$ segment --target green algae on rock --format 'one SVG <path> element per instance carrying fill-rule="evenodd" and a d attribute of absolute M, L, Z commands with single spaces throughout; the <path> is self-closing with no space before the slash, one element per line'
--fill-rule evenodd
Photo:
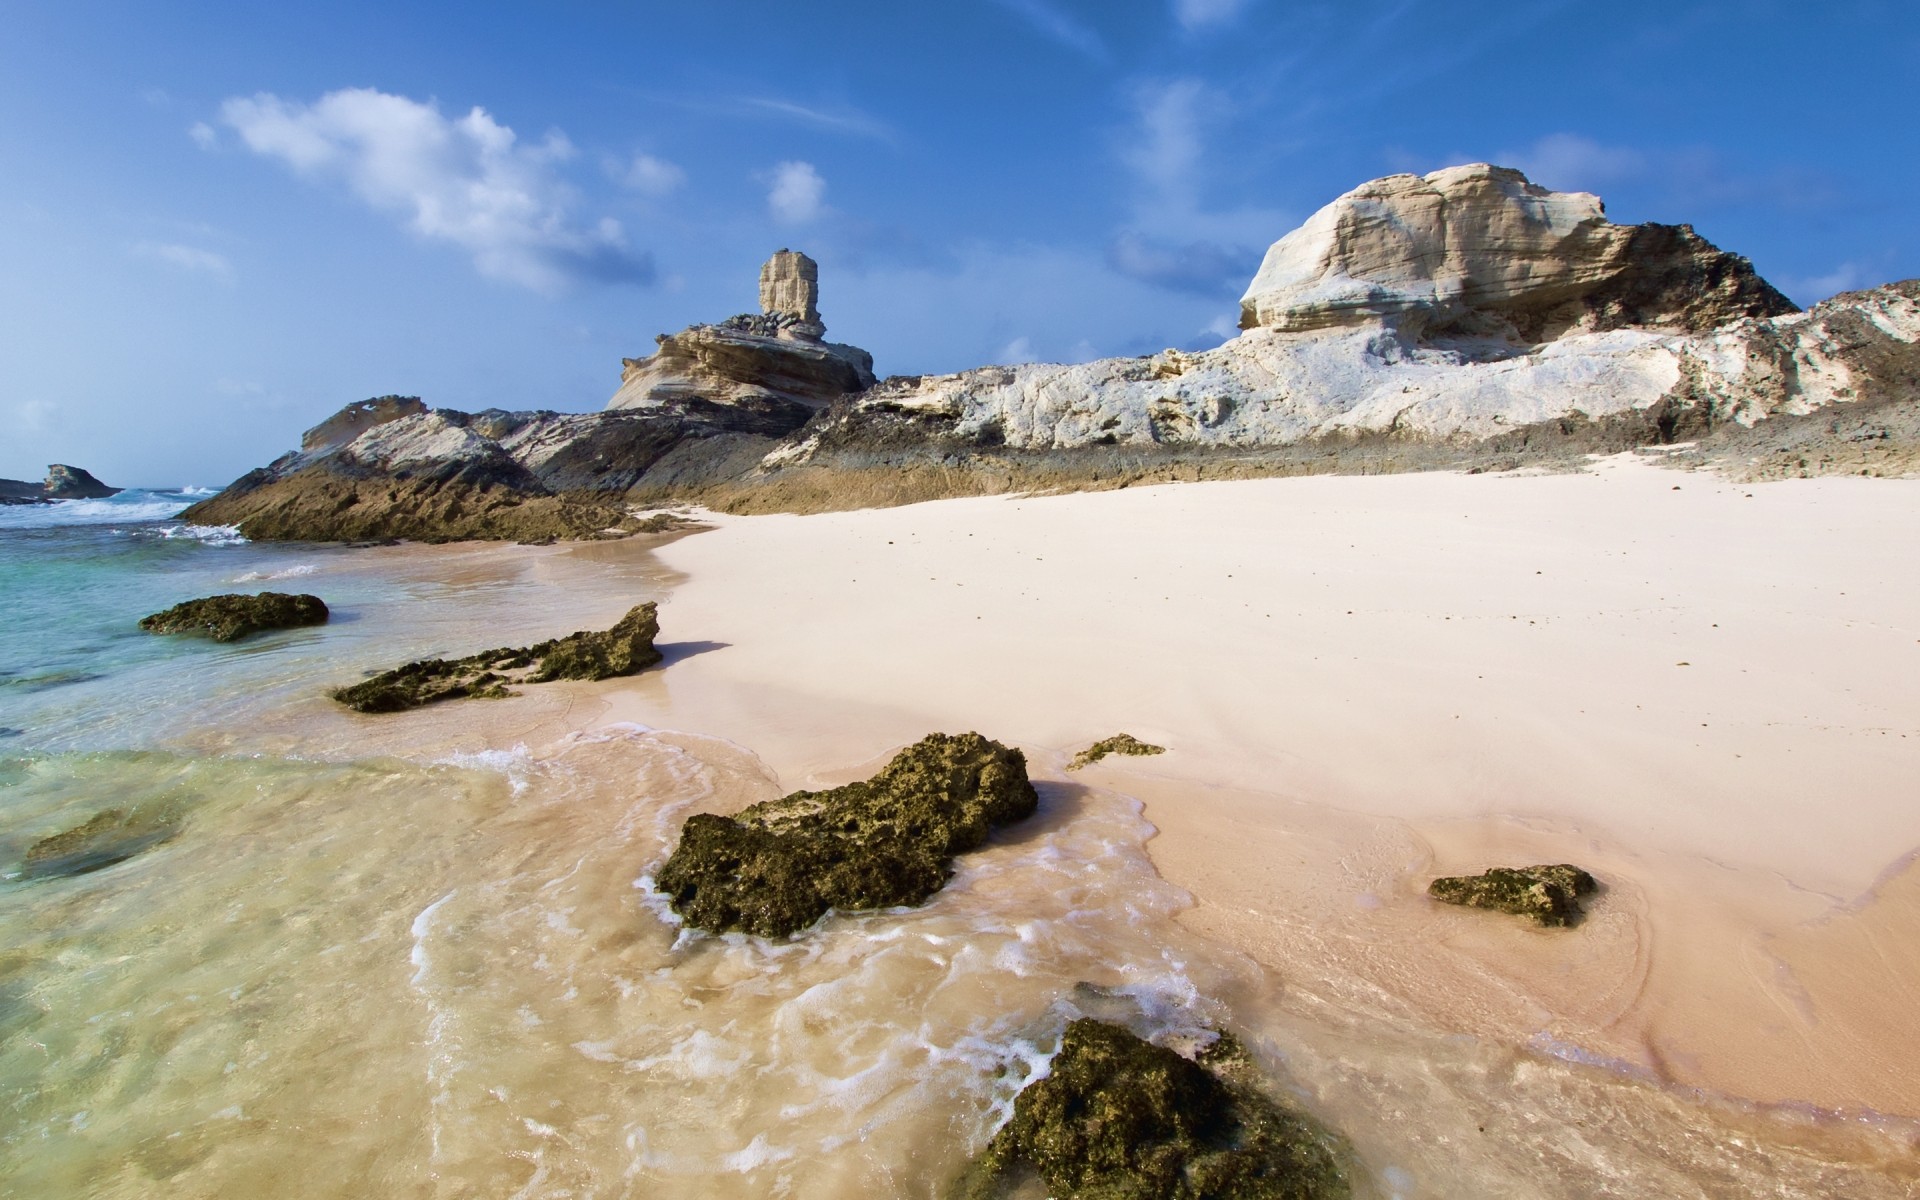
<path fill-rule="evenodd" d="M 217 642 L 232 642 L 258 632 L 325 624 L 329 618 L 328 608 L 318 597 L 308 594 L 264 592 L 256 594 L 223 594 L 187 601 L 141 619 L 138 626 L 147 632 L 163 634 L 182 633 L 205 634 Z"/>
<path fill-rule="evenodd" d="M 1094 743 L 1080 752 L 1068 766 L 1067 770 L 1076 770 L 1099 761 L 1110 754 L 1120 754 L 1134 756 L 1144 756 L 1157 755 L 1165 752 L 1165 747 L 1143 742 L 1126 733 L 1122 732 Z"/>
<path fill-rule="evenodd" d="M 686 820 L 679 843 L 654 880 L 686 924 L 711 932 L 742 931 L 772 938 L 807 928 L 832 909 L 859 910 L 921 903 L 947 883 L 954 855 L 979 847 L 993 827 L 1029 817 L 1038 805 L 1023 753 L 972 732 L 960 735 L 933 734 L 900 752 L 873 778 L 818 792 L 803 791 L 750 807 L 731 817 L 699 813 Z"/>
<path fill-rule="evenodd" d="M 1592 875 L 1580 868 L 1567 864 L 1491 869 L 1478 876 L 1440 877 L 1429 883 L 1428 894 L 1436 900 L 1451 904 L 1490 909 L 1534 918 L 1543 926 L 1568 927 L 1583 914 L 1577 898 L 1595 892 L 1597 885 Z"/>
<path fill-rule="evenodd" d="M 653 642 L 658 633 L 657 604 L 648 601 L 632 609 L 608 631 L 582 631 L 524 648 L 500 648 L 457 659 L 432 659 L 415 661 L 332 693 L 336 700 L 362 713 L 392 713 L 457 698 L 502 698 L 513 695 L 509 685 L 567 680 L 591 681 L 634 674 L 663 658 Z"/>
<path fill-rule="evenodd" d="M 24 878 L 47 878 L 79 875 L 109 867 L 176 836 L 180 822 L 176 813 L 136 808 L 131 811 L 117 808 L 102 811 L 83 824 L 35 842 L 25 853 L 21 873 Z"/>
<path fill-rule="evenodd" d="M 1078 1200 L 1345 1200 L 1351 1190 L 1334 1149 L 1334 1138 L 1304 1116 L 1279 1105 L 1258 1089 L 1254 1065 L 1236 1040 L 1224 1034 L 1195 1062 L 1108 1022 L 1083 1018 L 1071 1021 L 1046 1076 L 1028 1085 L 1015 1099 L 1013 1115 L 954 1189 L 958 1200 L 984 1200 L 1005 1195 L 1025 1171 L 1037 1172 L 1051 1197 Z"/>

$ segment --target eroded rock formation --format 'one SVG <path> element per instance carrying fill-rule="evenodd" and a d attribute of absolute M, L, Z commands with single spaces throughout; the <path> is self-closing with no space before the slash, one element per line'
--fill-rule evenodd
<path fill-rule="evenodd" d="M 143 631 L 159 634 L 200 634 L 222 643 L 233 642 L 260 632 L 325 624 L 330 612 L 318 597 L 308 594 L 264 592 L 256 594 L 224 594 L 190 600 L 144 618 L 138 624 Z"/>
<path fill-rule="evenodd" d="M 725 816 L 699 813 L 687 819 L 677 846 L 655 877 L 656 885 L 687 924 L 711 932 L 741 931 L 768 937 L 783 936 L 808 927 L 832 909 L 856 910 L 922 903 L 948 881 L 953 857 L 980 845 L 993 827 L 1026 818 L 1038 805 L 1022 753 L 972 732 L 956 736 L 933 734 L 901 752 L 873 778 L 821 792 L 802 791 Z"/>
<path fill-rule="evenodd" d="M 406 417 L 425 413 L 428 407 L 417 397 L 386 395 L 347 405 L 328 419 L 306 431 L 301 441 L 301 451 L 307 453 L 321 453 L 347 444 L 369 429 Z"/>
<path fill-rule="evenodd" d="M 1479 876 L 1438 877 L 1429 884 L 1428 895 L 1444 903 L 1488 909 L 1532 918 L 1543 926 L 1562 927 L 1575 923 L 1581 915 L 1579 898 L 1593 893 L 1598 887 L 1593 877 L 1583 869 L 1567 864 L 1510 868 L 1490 868 Z"/>
<path fill-rule="evenodd" d="M 824 337 L 825 327 L 818 309 L 819 288 L 817 263 L 805 254 L 781 248 L 763 266 L 760 273 L 759 300 L 762 314 L 772 316 L 785 315 L 797 322 L 791 326 L 799 336 L 817 338 Z"/>
<path fill-rule="evenodd" d="M 1106 1022 L 1084 1018 L 1071 1021 L 1045 1077 L 1025 1087 L 1014 1100 L 1014 1113 L 956 1189 L 959 1200 L 987 1200 L 1009 1194 L 1023 1168 L 1037 1172 L 1049 1196 L 1072 1200 L 1331 1200 L 1352 1194 L 1328 1137 L 1308 1119 L 1275 1103 L 1256 1086 L 1252 1062 L 1234 1039 L 1222 1034 L 1198 1063 Z"/>
<path fill-rule="evenodd" d="M 527 647 L 494 649 L 455 660 L 435 659 L 414 661 L 333 693 L 335 700 L 363 713 L 394 713 L 446 700 L 465 698 L 504 698 L 514 695 L 511 686 L 564 680 L 593 681 L 634 674 L 661 661 L 663 656 L 653 643 L 658 634 L 657 605 L 648 601 L 632 609 L 608 631 L 581 631 Z"/>
<path fill-rule="evenodd" d="M 1720 251 L 1685 226 L 1611 224 L 1593 194 L 1550 192 L 1513 169 L 1477 164 L 1375 180 L 1341 196 L 1272 246 L 1242 300 L 1241 327 L 1300 332 L 1381 321 L 1413 336 L 1495 336 L 1538 344 L 1567 334 L 1631 327 L 1698 333 L 1750 317 L 1769 317 L 1797 311 L 1797 307 L 1758 276 L 1746 259 Z"/>
<path fill-rule="evenodd" d="M 120 493 L 123 489 L 105 485 L 86 470 L 63 464 L 50 464 L 44 481 L 37 484 L 26 481 L 0 479 L 0 504 L 29 504 L 48 503 L 58 500 L 103 499 Z"/>

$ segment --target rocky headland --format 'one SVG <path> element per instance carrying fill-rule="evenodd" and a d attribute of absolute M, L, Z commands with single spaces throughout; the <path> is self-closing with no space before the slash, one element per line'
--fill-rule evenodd
<path fill-rule="evenodd" d="M 40 504 L 63 500 L 104 499 L 120 493 L 123 489 L 106 485 L 84 469 L 63 464 L 50 464 L 44 482 L 38 483 L 0 478 L 0 504 Z"/>
<path fill-rule="evenodd" d="M 1802 313 L 1741 257 L 1712 246 L 1686 225 L 1613 225 L 1596 196 L 1547 191 L 1513 170 L 1483 164 L 1372 181 L 1338 198 L 1272 246 L 1241 302 L 1243 332 L 1217 349 L 1068 364 L 990 366 L 948 375 L 875 378 L 867 351 L 822 340 L 817 267 L 806 256 L 782 250 L 761 271 L 761 311 L 661 336 L 652 357 L 625 360 L 621 386 L 601 413 L 428 410 L 401 396 L 358 403 L 308 433 L 302 447 L 188 511 L 190 521 L 238 525 L 250 538 L 327 540 L 594 537 L 631 532 L 645 508 L 686 501 L 730 512 L 831 511 L 959 495 L 1117 487 L 1139 482 L 1311 473 L 1575 466 L 1589 453 L 1686 443 L 1669 461 L 1754 477 L 1837 473 L 1908 474 L 1920 469 L 1920 280 L 1838 295 Z"/>

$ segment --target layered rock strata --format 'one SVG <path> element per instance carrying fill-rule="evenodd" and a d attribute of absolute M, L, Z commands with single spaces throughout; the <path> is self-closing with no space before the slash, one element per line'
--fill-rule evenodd
<path fill-rule="evenodd" d="M 1031 816 L 1038 802 L 1022 753 L 974 733 L 953 736 L 935 733 L 901 752 L 873 778 L 821 792 L 802 791 L 725 816 L 698 814 L 687 819 L 676 847 L 654 881 L 686 924 L 710 932 L 741 931 L 767 937 L 785 936 L 810 926 L 831 910 L 860 910 L 922 903 L 947 883 L 955 855 L 977 848 L 993 828 Z"/>
<path fill-rule="evenodd" d="M 335 700 L 362 713 L 391 713 L 460 698 L 505 698 L 513 695 L 512 686 L 566 680 L 593 681 L 634 674 L 661 661 L 663 656 L 653 643 L 658 634 L 657 605 L 648 601 L 632 609 L 608 631 L 581 631 L 527 647 L 494 649 L 458 659 L 431 659 L 414 661 L 333 693 Z"/>
<path fill-rule="evenodd" d="M 318 597 L 308 594 L 265 592 L 254 594 L 224 594 L 190 600 L 144 618 L 138 624 L 143 631 L 159 634 L 199 634 L 221 643 L 237 641 L 256 633 L 324 624 L 329 620 L 329 609 Z"/>
<path fill-rule="evenodd" d="M 349 404 L 331 417 L 306 431 L 302 438 L 300 450 L 304 453 L 322 453 L 345 445 L 370 429 L 406 417 L 424 414 L 428 407 L 417 397 L 387 395 Z"/>
<path fill-rule="evenodd" d="M 1106 1022 L 1084 1018 L 1071 1021 L 1045 1075 L 1016 1096 L 1013 1115 L 955 1189 L 961 1200 L 982 1200 L 1014 1194 L 1023 1169 L 1037 1173 L 1049 1196 L 1071 1200 L 1335 1200 L 1352 1194 L 1329 1137 L 1303 1116 L 1274 1102 L 1257 1087 L 1250 1059 L 1231 1036 L 1221 1035 L 1196 1062 Z"/>

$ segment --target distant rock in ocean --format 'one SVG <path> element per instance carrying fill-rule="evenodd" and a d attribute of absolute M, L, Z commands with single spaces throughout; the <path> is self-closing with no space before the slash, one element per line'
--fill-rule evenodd
<path fill-rule="evenodd" d="M 1690 442 L 1684 461 L 1753 476 L 1920 473 L 1920 279 L 1835 296 L 1802 313 L 1737 255 L 1715 248 L 1684 225 L 1612 225 L 1594 195 L 1551 192 L 1510 169 L 1482 164 L 1373 181 L 1340 197 L 1274 244 L 1242 301 L 1244 332 L 1216 349 L 1062 364 L 1031 363 L 875 381 L 867 351 L 824 341 L 817 263 L 783 249 L 759 273 L 760 311 L 659 336 L 653 356 L 623 360 L 622 383 L 603 412 L 415 410 L 411 397 L 363 401 L 310 431 L 306 445 L 183 514 L 196 523 L 236 525 L 251 539 L 595 538 L 639 531 L 642 508 L 693 502 L 728 512 L 829 511 L 976 494 L 1317 472 L 1577 466 L 1587 454 Z"/>
<path fill-rule="evenodd" d="M 50 464 L 44 483 L 36 484 L 25 481 L 0 479 L 0 504 L 27 504 L 46 503 L 58 500 L 103 499 L 120 493 L 123 489 L 105 485 L 86 470 L 63 464 Z"/>

